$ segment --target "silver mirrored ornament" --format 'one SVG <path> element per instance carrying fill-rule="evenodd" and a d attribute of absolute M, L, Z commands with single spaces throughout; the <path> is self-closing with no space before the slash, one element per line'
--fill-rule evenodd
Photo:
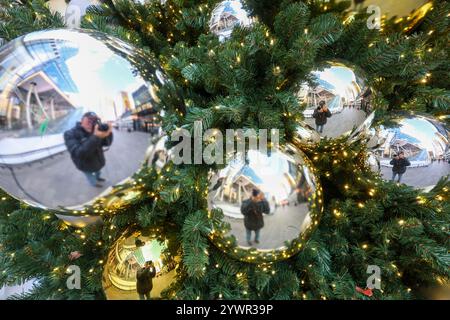
<path fill-rule="evenodd" d="M 146 156 L 146 163 L 149 168 L 152 168 L 160 172 L 164 167 L 171 159 L 171 152 L 166 147 L 166 145 L 168 138 L 165 134 L 164 136 L 157 137 L 150 147 L 148 148 Z"/>
<path fill-rule="evenodd" d="M 209 25 L 210 31 L 218 36 L 221 41 L 225 40 L 231 36 L 233 30 L 236 26 L 247 27 L 253 23 L 253 19 L 249 15 L 243 8 L 241 1 L 237 0 L 227 0 L 219 3 L 214 9 L 211 14 Z"/>
<path fill-rule="evenodd" d="M 168 249 L 168 240 L 164 240 L 158 239 L 160 232 L 159 230 L 151 230 L 147 232 L 136 231 L 132 232 L 127 231 L 116 241 L 111 250 L 104 268 L 102 283 L 105 294 L 108 300 L 139 300 L 141 294 L 144 299 L 160 299 L 164 294 L 164 290 L 176 281 L 176 270 L 181 260 L 180 257 L 171 255 Z"/>
<path fill-rule="evenodd" d="M 240 260 L 256 263 L 276 261 L 288 258 L 298 252 L 317 224 L 322 210 L 322 191 L 311 163 L 301 151 L 293 145 L 289 144 L 264 154 L 256 149 L 250 149 L 245 157 L 240 153 L 236 153 L 230 162 L 224 169 L 210 173 L 210 185 L 208 195 L 208 207 L 213 220 L 221 218 L 221 224 L 216 226 L 211 235 L 212 241 L 221 249 Z"/>
<path fill-rule="evenodd" d="M 78 214 L 99 214 L 108 210 L 106 203 L 117 203 L 135 193 L 132 176 L 141 169 L 148 148 L 152 143 L 152 138 L 161 134 L 161 111 L 168 105 L 165 101 L 179 101 L 180 112 L 184 111 L 182 101 L 167 80 L 157 62 L 140 51 L 120 40 L 99 32 L 84 30 L 59 29 L 34 32 L 12 41 L 0 49 L 0 187 L 13 196 L 24 201 L 34 203 L 39 207 Z"/>
<path fill-rule="evenodd" d="M 367 82 L 362 72 L 349 64 L 338 61 L 327 62 L 329 63 L 322 69 L 311 72 L 311 83 L 306 83 L 302 85 L 299 91 L 298 96 L 300 100 L 306 107 L 304 113 L 306 123 L 315 129 L 321 136 L 331 138 L 337 138 L 351 133 L 351 131 L 362 124 L 372 111 L 371 100 L 372 90 L 367 86 Z"/>
<path fill-rule="evenodd" d="M 415 115 L 411 116 L 402 117 L 396 121 L 397 126 L 389 128 L 382 128 L 381 135 L 385 141 L 374 151 L 380 159 L 381 167 L 381 173 L 384 179 L 403 183 L 418 188 L 426 188 L 435 185 L 441 178 L 450 174 L 450 138 L 448 128 L 438 120 L 428 116 Z"/>
<path fill-rule="evenodd" d="M 371 171 L 378 174 L 380 173 L 381 167 L 380 161 L 378 157 L 375 153 L 371 152 L 368 152 L 367 160 L 367 164 Z"/>
<path fill-rule="evenodd" d="M 311 146 L 320 142 L 321 138 L 318 132 L 313 128 L 309 125 L 304 122 L 305 121 L 299 121 L 298 126 L 294 135 L 293 143 L 297 146 L 301 147 L 306 146 Z"/>

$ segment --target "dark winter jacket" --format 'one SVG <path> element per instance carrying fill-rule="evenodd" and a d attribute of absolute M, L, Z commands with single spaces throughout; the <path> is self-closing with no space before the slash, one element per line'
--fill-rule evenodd
<path fill-rule="evenodd" d="M 391 165 L 393 165 L 392 171 L 395 173 L 397 173 L 402 174 L 406 172 L 406 167 L 411 165 L 408 159 L 404 158 L 399 158 L 397 159 L 392 159 L 390 162 Z"/>
<path fill-rule="evenodd" d="M 105 160 L 103 147 L 112 145 L 113 137 L 112 133 L 107 138 L 103 139 L 85 131 L 82 127 L 80 122 L 78 122 L 75 127 L 69 130 L 64 133 L 64 138 L 66 146 L 76 167 L 81 171 L 90 172 L 95 172 L 101 170 L 105 164 Z"/>
<path fill-rule="evenodd" d="M 315 118 L 315 121 L 316 125 L 323 125 L 327 123 L 327 118 L 331 117 L 332 114 L 328 108 L 326 112 L 319 112 L 320 109 L 318 108 L 314 109 L 313 118 Z"/>
<path fill-rule="evenodd" d="M 137 272 L 136 277 L 137 281 L 136 286 L 137 284 L 137 290 L 138 294 L 145 294 L 150 293 L 153 288 L 153 284 L 152 280 L 155 276 L 156 275 L 156 271 L 154 267 L 149 267 L 151 268 L 140 268 Z"/>
<path fill-rule="evenodd" d="M 268 214 L 270 213 L 270 209 L 268 201 L 264 199 L 264 200 L 257 202 L 252 201 L 251 199 L 247 199 L 242 202 L 241 208 L 241 212 L 244 216 L 244 225 L 246 229 L 253 230 L 258 230 L 264 227 L 263 213 Z"/>

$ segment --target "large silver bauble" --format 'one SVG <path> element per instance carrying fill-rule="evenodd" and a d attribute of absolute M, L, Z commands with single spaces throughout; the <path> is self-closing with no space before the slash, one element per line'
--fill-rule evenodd
<path fill-rule="evenodd" d="M 210 31 L 217 35 L 221 41 L 222 41 L 230 37 L 235 26 L 248 27 L 254 22 L 247 12 L 243 9 L 241 1 L 237 0 L 226 0 L 221 2 L 216 6 L 212 12 L 209 24 Z"/>
<path fill-rule="evenodd" d="M 305 104 L 305 109 L 304 114 L 306 123 L 317 130 L 321 136 L 331 138 L 337 138 L 349 134 L 364 122 L 371 112 L 372 108 L 371 103 L 371 90 L 367 85 L 363 72 L 347 63 L 336 61 L 330 61 L 324 68 L 311 72 L 311 82 L 307 84 L 303 84 L 298 94 L 301 103 Z"/>
<path fill-rule="evenodd" d="M 450 175 L 450 137 L 448 128 L 437 119 L 427 116 L 415 115 L 398 118 L 396 127 L 382 128 L 381 135 L 385 142 L 373 150 L 380 159 L 381 167 L 381 173 L 384 179 L 389 180 L 393 180 L 393 173 L 405 171 L 402 176 L 400 182 L 417 188 L 428 188 L 435 185 L 441 178 Z M 409 165 L 404 167 L 405 161 L 400 162 L 395 158 L 403 151 L 404 158 L 408 160 Z M 393 181 L 398 182 L 398 174 Z"/>
<path fill-rule="evenodd" d="M 33 32 L 10 42 L 0 49 L 0 187 L 16 198 L 43 208 L 74 214 L 102 214 L 110 204 L 116 209 L 118 203 L 124 204 L 140 192 L 134 189 L 136 183 L 132 176 L 142 168 L 148 148 L 160 134 L 163 109 L 177 101 L 175 109 L 180 112 L 184 111 L 182 100 L 164 74 L 157 61 L 119 39 L 95 31 L 61 29 Z M 95 132 L 95 127 L 109 133 Z"/>
<path fill-rule="evenodd" d="M 222 222 L 214 226 L 211 238 L 216 246 L 240 260 L 254 263 L 271 262 L 287 258 L 298 252 L 313 231 L 318 222 L 323 209 L 322 190 L 311 163 L 303 153 L 296 146 L 289 144 L 266 153 L 261 152 L 255 149 L 250 149 L 245 157 L 240 153 L 235 154 L 230 162 L 224 169 L 210 173 L 210 185 L 208 197 L 208 206 L 212 220 Z M 250 240 L 246 238 L 248 230 L 252 230 Z M 259 240 L 256 234 L 255 230 L 259 230 Z"/>

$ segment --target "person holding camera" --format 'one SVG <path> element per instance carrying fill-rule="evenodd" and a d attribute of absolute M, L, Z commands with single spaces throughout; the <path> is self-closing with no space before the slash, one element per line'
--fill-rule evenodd
<path fill-rule="evenodd" d="M 391 181 L 394 181 L 396 176 L 398 175 L 398 183 L 402 182 L 401 181 L 402 176 L 406 171 L 406 167 L 411 165 L 408 159 L 404 157 L 404 153 L 402 150 L 398 155 L 394 155 L 394 157 L 390 162 L 391 165 L 393 165 L 392 170 L 393 173 Z"/>
<path fill-rule="evenodd" d="M 101 182 L 106 181 L 101 176 L 101 170 L 105 165 L 105 159 L 103 147 L 107 147 L 111 145 L 113 140 L 112 125 L 101 123 L 100 118 L 93 112 L 87 112 L 82 116 L 81 121 L 76 123 L 75 127 L 69 130 L 64 133 L 64 140 L 73 162 L 77 169 L 84 173 L 90 185 L 95 187 L 102 188 Z"/>
<path fill-rule="evenodd" d="M 324 126 L 327 122 L 327 118 L 331 117 L 331 113 L 323 100 L 319 102 L 319 106 L 315 109 L 313 114 L 313 118 L 315 118 L 316 129 L 319 133 L 323 133 Z"/>
<path fill-rule="evenodd" d="M 137 272 L 136 277 L 136 281 L 137 291 L 141 300 L 151 300 L 151 291 L 153 288 L 153 279 L 156 275 L 156 269 L 152 261 L 145 261 L 144 267 L 140 268 Z"/>
<path fill-rule="evenodd" d="M 251 234 L 253 230 L 255 233 L 255 243 L 259 244 L 260 231 L 264 226 L 264 221 L 263 214 L 270 214 L 270 207 L 268 202 L 265 198 L 263 193 L 257 189 L 252 189 L 252 196 L 248 199 L 243 201 L 241 207 L 241 212 L 244 216 L 244 224 L 246 231 L 246 238 L 248 245 L 252 246 L 251 238 Z"/>

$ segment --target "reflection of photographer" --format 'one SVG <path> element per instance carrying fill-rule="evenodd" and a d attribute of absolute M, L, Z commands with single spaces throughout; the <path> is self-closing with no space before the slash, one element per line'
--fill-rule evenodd
<path fill-rule="evenodd" d="M 268 202 L 265 198 L 263 193 L 259 190 L 253 188 L 251 198 L 243 201 L 241 207 L 241 212 L 244 216 L 244 224 L 246 231 L 246 236 L 247 242 L 250 246 L 252 245 L 251 238 L 251 234 L 253 230 L 255 233 L 255 243 L 259 245 L 260 230 L 264 227 L 264 223 L 263 214 L 270 214 L 270 207 Z"/>
<path fill-rule="evenodd" d="M 398 182 L 400 183 L 402 176 L 406 171 L 406 167 L 411 165 L 407 158 L 405 158 L 404 153 L 402 150 L 398 155 L 395 154 L 393 159 L 389 163 L 394 166 L 393 167 L 392 169 L 393 173 L 391 181 L 395 180 L 396 175 L 398 175 Z"/>
<path fill-rule="evenodd" d="M 319 106 L 315 109 L 313 114 L 313 118 L 315 118 L 316 128 L 316 129 L 319 133 L 323 133 L 323 130 L 324 126 L 327 122 L 327 118 L 331 117 L 331 113 L 323 100 L 319 102 Z"/>
<path fill-rule="evenodd" d="M 150 300 L 151 298 L 150 294 L 153 287 L 153 279 L 156 275 L 156 269 L 152 261 L 147 261 L 144 266 L 137 271 L 136 277 L 137 291 L 141 300 L 146 300 L 144 299 Z"/>
<path fill-rule="evenodd" d="M 82 117 L 81 122 L 77 122 L 76 126 L 64 133 L 64 138 L 66 146 L 76 167 L 85 174 L 90 185 L 101 188 L 100 182 L 106 181 L 101 176 L 101 170 L 105 165 L 105 160 L 103 147 L 111 145 L 113 140 L 112 125 L 101 123 L 100 118 L 93 112 L 87 112 Z"/>

